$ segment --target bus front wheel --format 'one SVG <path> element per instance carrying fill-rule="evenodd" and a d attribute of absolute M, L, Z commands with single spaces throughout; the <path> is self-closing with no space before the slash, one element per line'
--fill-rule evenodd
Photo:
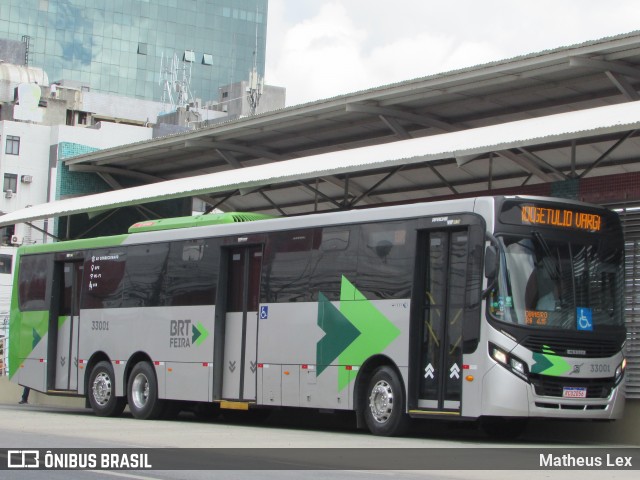
<path fill-rule="evenodd" d="M 375 370 L 369 381 L 364 400 L 363 411 L 366 424 L 371 433 L 382 436 L 394 436 L 401 435 L 406 432 L 409 426 L 410 420 L 405 411 L 405 396 L 400 379 L 395 370 L 387 366 L 381 366 Z"/>
<path fill-rule="evenodd" d="M 133 368 L 129 377 L 127 392 L 129 408 L 134 417 L 140 419 L 157 419 L 161 414 L 163 410 L 163 403 L 158 396 L 158 384 L 153 366 L 147 362 L 139 362 Z"/>
<path fill-rule="evenodd" d="M 91 372 L 88 385 L 89 389 L 88 393 L 89 403 L 94 413 L 99 416 L 108 417 L 119 416 L 123 411 L 126 405 L 126 399 L 123 397 L 117 397 L 115 387 L 115 378 L 112 366 L 109 361 L 101 361 L 95 365 Z"/>

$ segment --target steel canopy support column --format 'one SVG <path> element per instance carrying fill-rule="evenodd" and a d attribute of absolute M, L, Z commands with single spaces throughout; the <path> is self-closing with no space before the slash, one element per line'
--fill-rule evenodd
<path fill-rule="evenodd" d="M 488 190 L 490 191 L 492 190 L 493 172 L 494 152 L 490 152 L 489 158 L 489 162 L 488 183 Z"/>
<path fill-rule="evenodd" d="M 345 175 L 344 184 L 344 188 L 343 201 L 341 207 L 343 208 L 347 207 L 349 203 L 348 199 L 349 197 L 349 175 L 347 174 Z"/>
<path fill-rule="evenodd" d="M 571 141 L 571 176 L 572 178 L 576 178 L 577 174 L 576 173 L 576 161 L 577 143 L 575 139 Z"/>

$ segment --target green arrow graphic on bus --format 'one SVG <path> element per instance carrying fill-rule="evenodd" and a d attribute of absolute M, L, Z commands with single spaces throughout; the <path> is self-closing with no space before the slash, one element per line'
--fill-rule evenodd
<path fill-rule="evenodd" d="M 534 353 L 533 356 L 534 363 L 531 368 L 531 372 L 535 374 L 543 374 L 551 376 L 560 376 L 572 370 L 571 365 L 561 357 L 557 356 L 548 346 L 544 345 L 543 348 L 543 353 Z"/>
<path fill-rule="evenodd" d="M 366 359 L 375 354 L 383 352 L 389 344 L 399 336 L 400 330 L 359 291 L 343 275 L 341 289 L 341 301 L 340 310 L 362 334 L 346 348 L 339 357 L 339 364 L 358 366 L 362 365 Z M 338 390 L 340 391 L 348 385 L 351 379 L 349 370 L 339 369 Z"/>
<path fill-rule="evenodd" d="M 316 361 L 319 375 L 337 358 L 340 365 L 360 366 L 366 359 L 375 354 L 380 353 L 400 334 L 400 330 L 368 300 L 364 296 L 344 275 L 342 278 L 339 310 L 334 307 L 323 294 L 319 294 L 318 319 L 318 324 L 326 334 L 317 344 Z M 340 368 L 338 376 L 338 391 L 343 389 L 350 383 L 350 371 Z"/>
<path fill-rule="evenodd" d="M 202 324 L 200 321 L 197 325 L 192 325 L 192 344 L 201 345 L 207 337 L 208 337 L 209 333 Z"/>
<path fill-rule="evenodd" d="M 41 341 L 41 336 L 34 327 L 32 330 L 33 341 L 32 344 L 32 349 L 35 349 L 36 345 Z"/>
<path fill-rule="evenodd" d="M 327 334 L 317 343 L 316 355 L 317 375 L 321 374 L 327 366 L 331 364 L 361 333 L 326 297 L 323 293 L 319 293 L 317 325 Z"/>
<path fill-rule="evenodd" d="M 10 379 L 19 369 L 21 364 L 31 353 L 41 341 L 48 330 L 49 311 L 29 311 L 27 312 L 22 312 L 12 318 L 10 326 L 11 335 L 9 337 L 9 373 Z"/>

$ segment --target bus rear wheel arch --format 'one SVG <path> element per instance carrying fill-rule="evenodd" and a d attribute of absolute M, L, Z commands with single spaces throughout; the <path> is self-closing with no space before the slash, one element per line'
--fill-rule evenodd
<path fill-rule="evenodd" d="M 127 397 L 130 411 L 135 418 L 142 419 L 157 419 L 162 414 L 164 405 L 163 401 L 159 399 L 158 384 L 154 368 L 149 362 L 141 361 L 134 365 L 130 373 L 127 384 Z"/>
<path fill-rule="evenodd" d="M 123 397 L 117 397 L 116 384 L 113 368 L 110 362 L 102 360 L 95 365 L 90 372 L 87 392 L 89 403 L 94 413 L 99 416 L 108 417 L 119 416 L 123 411 L 126 405 L 126 399 Z"/>
<path fill-rule="evenodd" d="M 406 396 L 400 376 L 395 369 L 387 365 L 383 365 L 375 368 L 369 377 L 366 388 L 359 403 L 366 426 L 372 434 L 383 436 L 398 436 L 406 433 L 410 424 L 410 419 L 405 410 Z"/>

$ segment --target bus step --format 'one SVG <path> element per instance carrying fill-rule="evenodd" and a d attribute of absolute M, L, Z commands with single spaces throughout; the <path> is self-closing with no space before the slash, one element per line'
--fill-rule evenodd
<path fill-rule="evenodd" d="M 220 409 L 237 410 L 249 410 L 250 402 L 246 402 L 228 401 L 224 400 L 220 401 Z"/>
<path fill-rule="evenodd" d="M 76 390 L 60 390 L 50 389 L 46 391 L 47 396 L 48 395 L 55 396 L 78 396 L 78 391 Z"/>
<path fill-rule="evenodd" d="M 456 411 L 434 410 L 409 410 L 408 414 L 412 417 L 436 416 L 460 416 L 460 411 Z"/>

